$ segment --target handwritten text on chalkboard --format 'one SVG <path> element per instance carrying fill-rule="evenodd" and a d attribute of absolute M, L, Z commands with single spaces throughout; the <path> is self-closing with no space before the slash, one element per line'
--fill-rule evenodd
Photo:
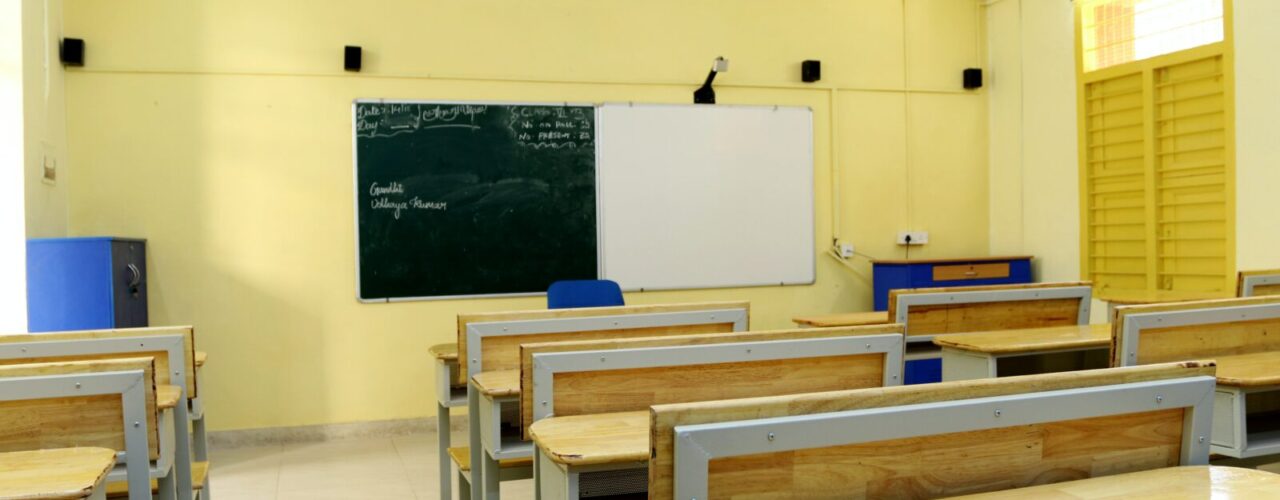
<path fill-rule="evenodd" d="M 395 182 L 385 185 L 380 185 L 375 182 L 370 185 L 369 193 L 371 197 L 371 208 L 375 210 L 383 210 L 392 211 L 394 219 L 399 220 L 402 212 L 410 209 L 421 210 L 447 210 L 447 202 L 431 201 L 425 201 L 416 196 L 404 201 L 405 191 L 403 184 Z"/>
<path fill-rule="evenodd" d="M 478 129 L 476 117 L 485 113 L 489 107 L 485 105 L 460 104 L 456 105 L 426 104 L 405 104 L 363 104 L 357 107 L 356 125 L 358 137 L 393 137 L 400 134 L 435 128 L 453 128 Z"/>

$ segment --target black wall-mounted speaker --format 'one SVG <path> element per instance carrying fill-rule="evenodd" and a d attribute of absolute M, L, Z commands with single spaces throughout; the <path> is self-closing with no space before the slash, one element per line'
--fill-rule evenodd
<path fill-rule="evenodd" d="M 968 68 L 963 71 L 963 87 L 966 89 L 975 89 L 983 87 L 983 79 L 982 70 L 977 68 Z"/>
<path fill-rule="evenodd" d="M 805 82 L 810 83 L 819 81 L 821 77 L 821 64 L 819 60 L 806 60 L 802 62 L 801 73 L 802 81 Z"/>
<path fill-rule="evenodd" d="M 344 46 L 344 69 L 348 71 L 360 71 L 362 62 L 362 49 L 358 46 Z"/>
<path fill-rule="evenodd" d="M 84 40 L 75 38 L 63 38 L 60 48 L 60 59 L 63 64 L 69 66 L 84 66 L 85 45 Z"/>

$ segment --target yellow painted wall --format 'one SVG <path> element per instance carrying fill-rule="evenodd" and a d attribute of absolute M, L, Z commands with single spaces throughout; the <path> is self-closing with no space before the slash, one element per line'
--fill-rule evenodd
<path fill-rule="evenodd" d="M 1275 28 L 1280 21 L 1280 3 L 1272 0 L 1233 0 L 1235 25 L 1234 29 L 1236 96 L 1237 241 L 1237 266 L 1241 269 L 1261 269 L 1280 268 L 1280 218 L 1275 216 L 1280 210 L 1280 198 L 1275 193 L 1280 184 L 1280 127 L 1277 123 L 1280 116 L 1280 67 L 1276 63 L 1276 51 L 1280 44 L 1280 32 Z"/>
<path fill-rule="evenodd" d="M 59 57 L 59 41 L 62 35 L 63 0 L 22 0 L 22 20 L 24 92 L 24 157 L 26 236 L 31 237 L 58 237 L 67 235 L 68 215 L 67 185 L 70 167 L 67 161 L 64 74 Z M 56 168 L 58 180 L 49 184 L 43 180 L 43 163 L 47 157 Z"/>
<path fill-rule="evenodd" d="M 992 252 L 1035 254 L 1035 275 L 1040 281 L 1067 281 L 1080 279 L 1079 210 L 1075 85 L 1073 5 L 1069 2 L 1048 2 L 1037 0 L 1003 0 L 988 6 L 989 55 L 993 76 L 989 94 L 990 120 L 992 240 Z"/>
<path fill-rule="evenodd" d="M 930 230 L 931 242 L 912 257 L 986 254 L 989 249 L 986 92 L 961 90 L 961 69 L 984 63 L 983 20 L 976 0 L 864 0 L 855 2 L 743 0 L 608 2 L 589 0 L 498 1 L 388 0 L 378 2 L 245 0 L 174 2 L 159 0 L 78 0 L 66 4 L 65 31 L 88 40 L 88 65 L 67 73 L 68 143 L 76 174 L 70 184 L 70 232 L 148 237 L 152 324 L 191 323 L 197 325 L 199 347 L 212 355 L 204 387 L 213 428 L 229 429 L 418 417 L 430 414 L 434 395 L 427 346 L 453 340 L 453 317 L 460 312 L 545 307 L 542 298 L 442 301 L 365 305 L 355 302 L 350 101 L 370 97 L 471 100 L 688 102 L 715 55 L 730 58 L 731 71 L 717 79 L 719 102 L 812 106 L 815 120 L 815 178 L 818 249 L 827 249 L 834 233 L 876 257 L 901 257 L 893 241 L 898 230 Z M 870 309 L 870 265 L 854 260 L 852 270 L 820 254 L 816 285 L 628 294 L 628 303 L 739 299 L 752 300 L 754 329 L 789 327 L 792 314 Z M 357 75 L 341 72 L 341 47 L 347 43 L 365 47 L 365 70 Z M 823 81 L 812 86 L 798 82 L 799 63 L 806 58 L 823 60 Z"/>

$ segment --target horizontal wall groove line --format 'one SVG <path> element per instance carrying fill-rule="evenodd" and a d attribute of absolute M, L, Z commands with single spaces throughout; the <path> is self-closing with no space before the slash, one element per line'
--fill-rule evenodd
<path fill-rule="evenodd" d="M 67 71 L 68 75 L 79 74 L 183 76 L 229 76 L 252 77 L 368 79 L 411 80 L 429 80 L 467 82 L 579 85 L 683 87 L 694 89 L 702 84 L 696 81 L 666 81 L 582 80 L 524 77 L 433 75 L 365 74 L 356 75 L 341 73 L 293 73 L 174 70 L 75 69 Z M 863 87 L 843 85 L 818 85 L 798 83 L 781 83 L 765 84 L 717 82 L 714 87 L 749 89 L 859 92 L 906 94 L 930 94 L 972 96 L 984 96 L 986 92 L 978 91 L 943 89 L 872 87 Z"/>

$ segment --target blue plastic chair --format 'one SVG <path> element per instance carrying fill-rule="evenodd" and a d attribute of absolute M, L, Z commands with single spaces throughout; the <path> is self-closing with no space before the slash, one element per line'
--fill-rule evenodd
<path fill-rule="evenodd" d="M 611 280 L 563 280 L 552 283 L 547 291 L 547 307 L 551 309 L 616 306 L 625 305 L 623 295 L 619 285 Z"/>

